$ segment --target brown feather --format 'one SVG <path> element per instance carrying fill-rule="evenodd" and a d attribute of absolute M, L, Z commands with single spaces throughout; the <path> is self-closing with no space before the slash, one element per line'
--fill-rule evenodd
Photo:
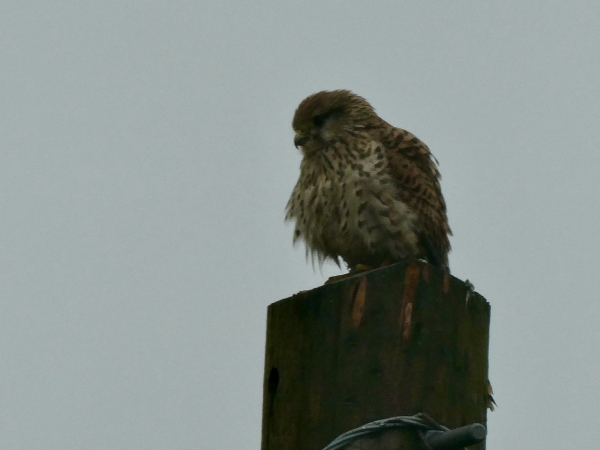
<path fill-rule="evenodd" d="M 308 255 L 314 256 L 321 262 L 327 258 L 337 262 L 340 257 L 351 267 L 360 264 L 375 266 L 391 263 L 411 257 L 424 258 L 435 264 L 446 266 L 450 249 L 448 237 L 451 233 L 447 220 L 446 207 L 440 186 L 440 176 L 435 159 L 426 145 L 409 132 L 392 126 L 380 118 L 366 100 L 348 91 L 324 91 L 311 95 L 301 102 L 294 115 L 293 126 L 296 133 L 295 144 L 300 146 L 303 154 L 299 179 L 287 205 L 286 219 L 295 221 L 294 242 L 298 239 L 304 240 Z"/>
<path fill-rule="evenodd" d="M 437 162 L 426 145 L 411 133 L 405 130 L 391 126 L 382 120 L 381 126 L 371 130 L 371 135 L 385 147 L 390 169 L 402 200 L 417 214 L 420 232 L 431 241 L 446 265 L 448 264 L 448 254 L 451 248 L 448 237 L 451 233 L 447 218 L 446 205 L 441 191 L 440 182 L 441 176 L 437 167 Z"/>

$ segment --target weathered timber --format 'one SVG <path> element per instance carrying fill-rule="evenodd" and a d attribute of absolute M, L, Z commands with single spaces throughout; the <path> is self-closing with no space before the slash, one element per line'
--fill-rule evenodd
<path fill-rule="evenodd" d="M 263 411 L 262 450 L 320 450 L 340 434 L 374 420 L 423 412 L 451 429 L 477 422 L 486 425 L 486 404 L 490 307 L 483 297 L 469 290 L 465 283 L 425 263 L 411 262 L 397 264 L 338 281 L 271 304 L 268 309 Z M 374 437 L 366 447 L 414 450 L 420 447 L 413 433 L 399 432 L 388 436 Z M 470 448 L 477 450 L 485 449 L 482 443 Z"/>

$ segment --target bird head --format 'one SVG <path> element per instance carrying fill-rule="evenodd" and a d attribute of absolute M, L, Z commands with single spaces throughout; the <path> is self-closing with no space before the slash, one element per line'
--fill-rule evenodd
<path fill-rule="evenodd" d="M 292 125 L 295 132 L 294 143 L 297 148 L 301 147 L 304 154 L 310 154 L 350 134 L 376 124 L 378 118 L 372 106 L 363 98 L 347 90 L 337 90 L 335 91 L 323 91 L 313 94 L 302 101 L 296 110 L 293 120 Z"/>

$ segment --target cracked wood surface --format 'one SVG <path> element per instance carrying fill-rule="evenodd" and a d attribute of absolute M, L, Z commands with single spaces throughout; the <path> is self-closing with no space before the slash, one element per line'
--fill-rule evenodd
<path fill-rule="evenodd" d="M 370 421 L 395 416 L 424 412 L 443 425 L 454 428 L 475 422 L 486 424 L 486 397 L 490 306 L 478 293 L 470 293 L 465 283 L 430 265 L 416 261 L 398 264 L 349 277 L 271 304 L 268 309 L 264 388 L 262 450 L 320 450 L 337 436 Z M 408 450 L 420 448 L 412 433 L 401 432 L 389 437 L 375 437 L 354 444 L 365 450 Z M 484 450 L 484 444 L 478 444 L 473 450 Z"/>

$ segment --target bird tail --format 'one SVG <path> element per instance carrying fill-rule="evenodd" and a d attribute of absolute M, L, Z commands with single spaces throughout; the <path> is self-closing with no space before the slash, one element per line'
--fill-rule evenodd
<path fill-rule="evenodd" d="M 428 237 L 422 234 L 420 240 L 421 244 L 425 251 L 425 255 L 428 262 L 437 267 L 444 269 L 448 269 L 448 263 L 447 258 L 443 258 Z"/>

